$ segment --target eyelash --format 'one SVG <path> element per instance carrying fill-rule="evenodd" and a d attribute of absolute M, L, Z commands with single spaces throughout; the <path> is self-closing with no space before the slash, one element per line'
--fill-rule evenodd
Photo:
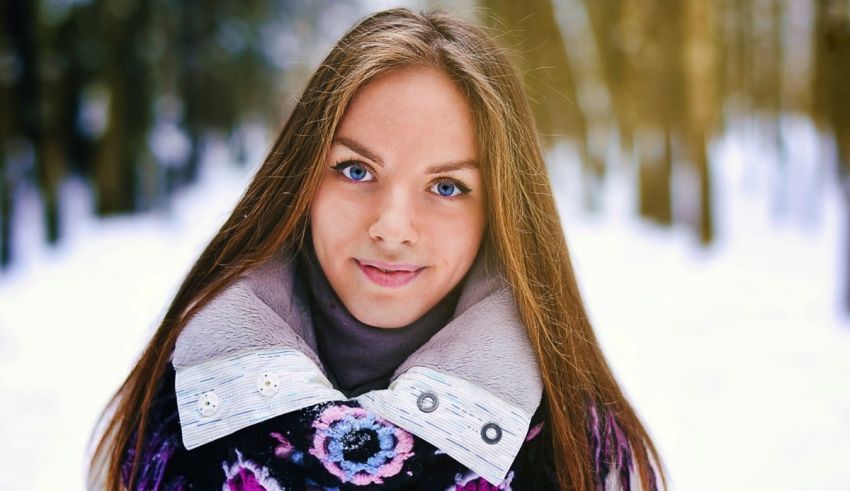
<path fill-rule="evenodd" d="M 370 165 L 360 161 L 348 159 L 337 162 L 329 167 L 350 182 L 357 184 L 362 183 L 348 178 L 342 173 L 345 168 L 355 164 L 363 167 L 374 175 L 375 174 Z M 448 196 L 438 195 L 439 197 L 450 200 L 460 198 L 469 193 L 472 190 L 462 182 L 456 179 L 446 178 L 439 178 L 432 183 L 435 184 L 448 183 L 454 185 L 460 190 L 461 194 L 454 196 Z"/>

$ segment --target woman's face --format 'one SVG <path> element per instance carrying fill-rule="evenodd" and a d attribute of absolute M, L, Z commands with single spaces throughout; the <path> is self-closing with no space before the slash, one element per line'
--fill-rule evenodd
<path fill-rule="evenodd" d="M 377 327 L 392 328 L 407 326 L 433 307 L 458 284 L 472 264 L 481 243 L 485 225 L 486 203 L 471 112 L 461 92 L 443 72 L 429 67 L 407 67 L 383 75 L 362 88 L 351 101 L 334 136 L 325 165 L 324 174 L 312 206 L 310 218 L 312 237 L 318 259 L 333 289 L 351 314 L 363 323 Z"/>

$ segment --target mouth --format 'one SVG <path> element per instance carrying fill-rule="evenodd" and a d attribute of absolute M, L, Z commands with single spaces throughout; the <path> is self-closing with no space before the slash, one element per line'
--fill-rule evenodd
<path fill-rule="evenodd" d="M 390 287 L 399 287 L 408 284 L 413 280 L 426 268 L 407 264 L 391 264 L 374 261 L 363 261 L 355 259 L 360 269 L 368 279 L 379 286 Z"/>

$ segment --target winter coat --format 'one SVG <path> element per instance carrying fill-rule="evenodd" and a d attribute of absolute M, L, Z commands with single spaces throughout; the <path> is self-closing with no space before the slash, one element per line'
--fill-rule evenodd
<path fill-rule="evenodd" d="M 349 398 L 333 387 L 319 357 L 303 290 L 291 264 L 278 257 L 248 273 L 222 292 L 190 319 L 176 342 L 167 374 L 157 382 L 157 392 L 142 448 L 135 489 L 312 490 L 416 489 L 423 490 L 555 490 L 551 447 L 547 444 L 542 381 L 536 359 L 508 287 L 481 263 L 476 261 L 464 286 L 453 319 L 397 368 L 388 387 Z M 136 434 L 124 455 L 123 473 L 127 482 Z"/>

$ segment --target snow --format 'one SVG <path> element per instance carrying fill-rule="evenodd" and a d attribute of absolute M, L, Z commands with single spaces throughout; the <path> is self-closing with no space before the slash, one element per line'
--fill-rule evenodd
<path fill-rule="evenodd" d="M 845 489 L 850 478 L 850 352 L 850 326 L 840 307 L 844 212 L 835 178 L 819 164 L 821 141 L 807 122 L 790 118 L 782 123 L 790 140 L 787 175 L 779 175 L 750 123 L 737 127 L 712 147 L 718 241 L 706 250 L 697 246 L 692 235 L 681 228 L 665 229 L 636 220 L 628 167 L 619 168 L 605 184 L 604 210 L 591 216 L 578 211 L 570 152 L 558 154 L 559 164 L 553 170 L 564 226 L 584 299 L 604 350 L 626 394 L 650 430 L 667 465 L 674 490 Z M 71 182 L 63 191 L 69 236 L 57 249 L 42 246 L 36 219 L 40 211 L 32 196 L 19 196 L 20 250 L 25 251 L 11 271 L 0 276 L 0 413 L 2 419 L 0 465 L 7 489 L 83 489 L 88 437 L 101 409 L 131 368 L 189 267 L 224 219 L 249 181 L 253 169 L 234 166 L 224 145 L 214 144 L 199 184 L 174 198 L 170 209 L 132 218 L 94 220 L 84 186 Z M 777 189 L 784 189 L 794 198 L 816 188 L 816 200 L 793 199 L 778 213 L 770 196 Z M 254 135 L 248 161 L 258 165 L 270 136 Z"/>

